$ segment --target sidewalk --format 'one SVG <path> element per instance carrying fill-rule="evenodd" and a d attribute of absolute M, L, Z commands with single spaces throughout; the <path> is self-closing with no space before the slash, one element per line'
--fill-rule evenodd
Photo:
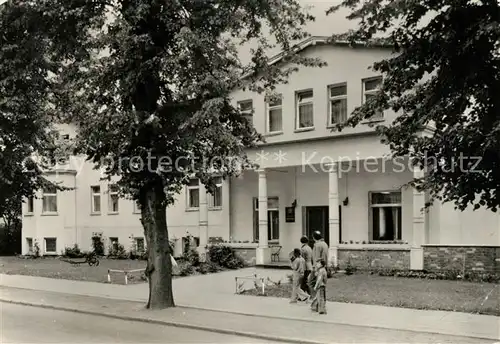
<path fill-rule="evenodd" d="M 322 316 L 311 313 L 305 306 L 291 305 L 285 299 L 234 295 L 234 274 L 243 276 L 252 274 L 251 268 L 233 272 L 175 279 L 173 285 L 175 300 L 178 306 L 217 311 L 230 312 L 234 314 L 249 315 L 264 317 L 333 324 L 341 324 L 388 329 L 423 332 L 498 340 L 500 336 L 500 317 L 479 315 L 455 312 L 428 311 L 368 305 L 328 302 L 328 315 Z M 12 287 L 109 298 L 123 300 L 146 302 L 148 294 L 147 284 L 131 285 L 116 285 L 88 282 L 52 279 L 38 277 L 11 275 L 0 275 L 0 285 Z M 258 275 L 267 276 L 267 271 L 260 271 Z"/>
<path fill-rule="evenodd" d="M 312 344 L 323 343 L 346 343 L 350 342 L 363 343 L 429 343 L 433 342 L 446 343 L 485 343 L 490 341 L 473 338 L 439 335 L 406 331 L 388 330 L 333 324 L 327 326 L 323 323 L 239 315 L 233 314 L 229 316 L 225 313 L 178 307 L 159 311 L 145 310 L 143 302 L 136 302 L 50 292 L 0 287 L 0 301 L 75 312 L 126 320 L 138 321 L 227 334 L 244 336 L 278 342 Z"/>

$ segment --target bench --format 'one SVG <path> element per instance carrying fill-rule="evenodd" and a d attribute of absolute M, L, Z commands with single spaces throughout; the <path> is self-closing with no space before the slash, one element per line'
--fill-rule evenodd
<path fill-rule="evenodd" d="M 280 251 L 281 251 L 282 246 L 276 245 L 270 245 L 271 253 L 271 259 L 272 263 L 274 261 L 279 262 Z"/>

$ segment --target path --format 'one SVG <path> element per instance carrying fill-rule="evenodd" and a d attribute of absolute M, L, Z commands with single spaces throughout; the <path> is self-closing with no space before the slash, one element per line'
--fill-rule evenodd
<path fill-rule="evenodd" d="M 253 315 L 319 322 L 376 327 L 390 329 L 406 330 L 483 338 L 500 339 L 499 317 L 452 312 L 427 311 L 368 305 L 328 302 L 328 315 L 324 316 L 313 314 L 303 307 L 288 304 L 286 299 L 234 295 L 235 276 L 248 276 L 256 272 L 263 277 L 269 276 L 274 281 L 286 278 L 287 271 L 279 270 L 243 269 L 213 274 L 174 279 L 173 286 L 176 304 L 182 306 Z M 62 280 L 26 276 L 0 275 L 0 285 L 30 289 L 40 290 L 145 302 L 148 294 L 146 284 L 124 286 L 89 282 Z"/>

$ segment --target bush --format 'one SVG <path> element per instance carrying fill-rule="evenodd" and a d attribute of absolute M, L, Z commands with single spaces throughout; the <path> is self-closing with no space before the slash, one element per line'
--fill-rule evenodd
<path fill-rule="evenodd" d="M 129 254 L 125 250 L 123 245 L 118 243 L 119 244 L 113 245 L 113 243 L 111 246 L 110 244 L 108 257 L 111 257 L 119 259 L 127 259 L 129 258 Z"/>
<path fill-rule="evenodd" d="M 179 275 L 182 276 L 188 276 L 194 273 L 195 270 L 194 269 L 192 265 L 188 263 L 189 264 L 183 264 L 180 266 L 179 267 Z"/>
<path fill-rule="evenodd" d="M 198 251 L 195 249 L 190 249 L 186 251 L 185 251 L 183 255 L 184 260 L 193 266 L 197 267 L 200 263 L 200 257 Z"/>
<path fill-rule="evenodd" d="M 243 261 L 240 257 L 236 255 L 234 251 L 231 247 L 222 245 L 214 245 L 209 248 L 208 254 L 210 261 L 222 267 L 230 269 L 235 269 L 244 267 Z"/>
<path fill-rule="evenodd" d="M 102 234 L 94 234 L 92 237 L 92 246 L 94 253 L 98 256 L 104 256 L 104 243 L 102 238 Z"/>
<path fill-rule="evenodd" d="M 63 254 L 65 257 L 72 258 L 82 258 L 86 256 L 85 252 L 82 252 L 79 247 L 78 244 L 76 244 L 72 247 L 66 247 Z"/>

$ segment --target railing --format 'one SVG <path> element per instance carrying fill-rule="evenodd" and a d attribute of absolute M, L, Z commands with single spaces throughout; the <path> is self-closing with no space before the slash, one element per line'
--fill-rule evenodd
<path fill-rule="evenodd" d="M 109 275 L 113 272 L 120 273 L 124 273 L 125 283 L 126 286 L 128 283 L 128 277 L 129 273 L 139 272 L 143 272 L 146 270 L 144 269 L 125 270 L 120 270 L 108 269 L 108 276 L 107 274 L 108 283 L 111 283 L 111 275 Z"/>

